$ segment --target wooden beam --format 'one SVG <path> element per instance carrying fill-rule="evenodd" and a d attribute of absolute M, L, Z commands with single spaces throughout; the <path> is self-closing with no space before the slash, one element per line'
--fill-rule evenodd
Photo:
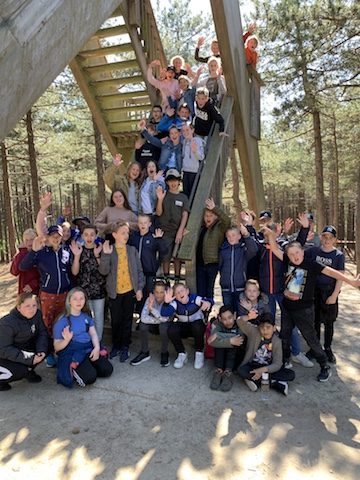
<path fill-rule="evenodd" d="M 91 74 L 94 73 L 111 72 L 120 71 L 132 68 L 133 69 L 140 68 L 136 59 L 131 60 L 121 61 L 122 62 L 104 63 L 104 64 L 85 67 L 83 68 L 84 72 Z"/>
<path fill-rule="evenodd" d="M 91 50 L 83 50 L 78 54 L 83 58 L 104 57 L 102 56 L 110 55 L 126 53 L 133 51 L 133 47 L 131 43 L 103 47 Z"/>
<path fill-rule="evenodd" d="M 99 29 L 93 36 L 93 38 L 108 38 L 110 37 L 123 35 L 127 34 L 127 29 L 125 25 L 119 25 L 117 26 Z"/>
<path fill-rule="evenodd" d="M 127 92 L 119 93 L 115 94 L 103 95 L 96 95 L 96 100 L 97 100 L 104 104 L 107 103 L 112 103 L 115 101 L 131 99 L 141 97 L 149 97 L 148 91 L 144 90 L 137 90 L 139 91 Z"/>
<path fill-rule="evenodd" d="M 248 203 L 249 207 L 258 213 L 265 208 L 265 199 L 257 140 L 250 135 L 250 90 L 249 79 L 246 67 L 245 52 L 243 43 L 240 12 L 238 0 L 210 0 L 217 37 L 221 53 L 221 58 L 228 92 L 234 99 L 235 135 L 237 147 L 239 152 Z"/>
<path fill-rule="evenodd" d="M 141 75 L 137 75 L 135 76 L 112 78 L 107 80 L 91 81 L 90 80 L 90 85 L 96 89 L 106 87 L 136 84 L 140 83 L 144 83 L 144 79 Z"/>

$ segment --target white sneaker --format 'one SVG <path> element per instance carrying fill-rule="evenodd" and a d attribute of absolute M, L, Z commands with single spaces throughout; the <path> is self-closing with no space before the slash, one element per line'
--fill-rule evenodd
<path fill-rule="evenodd" d="M 174 368 L 175 368 L 179 369 L 183 367 L 188 360 L 188 356 L 186 352 L 184 353 L 182 353 L 182 352 L 178 354 L 178 356 L 174 362 Z"/>
<path fill-rule="evenodd" d="M 290 361 L 286 361 L 288 362 L 285 362 L 284 367 L 286 369 L 291 369 L 293 366 L 291 362 Z"/>
<path fill-rule="evenodd" d="M 257 385 L 254 381 L 247 379 L 244 378 L 244 382 L 252 392 L 256 392 L 258 389 Z"/>
<path fill-rule="evenodd" d="M 196 369 L 201 369 L 204 365 L 204 353 L 202 352 L 197 352 L 199 351 L 195 352 L 195 356 L 194 367 Z"/>
<path fill-rule="evenodd" d="M 308 359 L 306 355 L 304 353 L 300 352 L 299 354 L 295 356 L 293 354 L 291 357 L 292 362 L 301 364 L 302 365 L 305 367 L 310 368 L 314 366 L 314 363 Z"/>

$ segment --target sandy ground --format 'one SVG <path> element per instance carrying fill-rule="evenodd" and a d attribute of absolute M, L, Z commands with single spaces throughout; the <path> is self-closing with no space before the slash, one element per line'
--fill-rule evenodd
<path fill-rule="evenodd" d="M 321 384 L 315 380 L 319 366 L 309 369 L 295 365 L 296 379 L 291 385 L 288 398 L 271 391 L 268 403 L 262 402 L 260 392 L 253 393 L 236 377 L 232 391 L 225 393 L 209 389 L 213 361 L 207 360 L 203 370 L 195 371 L 192 364 L 193 350 L 191 341 L 187 345 L 191 361 L 181 370 L 159 367 L 159 339 L 153 336 L 150 343 L 152 360 L 136 367 L 114 360 L 114 373 L 111 378 L 98 380 L 94 386 L 83 389 L 76 386 L 70 391 L 56 384 L 56 371 L 41 365 L 38 369 L 44 380 L 37 386 L 24 381 L 14 383 L 11 392 L 1 392 L 0 407 L 0 478 L 8 480 L 59 479 L 145 480 L 256 479 L 358 479 L 360 474 L 360 375 L 358 350 L 359 292 L 345 285 L 341 295 L 341 313 L 337 323 L 334 350 L 338 360 L 329 383 Z M 6 313 L 14 304 L 16 280 L 8 274 L 8 265 L 0 267 L 1 299 L 0 314 Z M 139 343 L 138 333 L 134 331 L 132 353 L 137 354 Z M 173 362 L 174 350 L 170 347 Z"/>

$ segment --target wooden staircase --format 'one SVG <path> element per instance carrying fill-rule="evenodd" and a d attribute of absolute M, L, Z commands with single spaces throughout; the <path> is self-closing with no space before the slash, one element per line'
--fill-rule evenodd
<path fill-rule="evenodd" d="M 134 146 L 135 139 L 138 138 L 138 124 L 140 119 L 148 116 L 153 104 L 157 102 L 157 93 L 155 88 L 147 82 L 147 74 L 148 62 L 156 58 L 160 60 L 162 65 L 166 65 L 166 60 L 157 28 L 150 0 L 136 1 L 129 0 L 122 2 L 109 18 L 84 46 L 74 59 L 70 62 L 70 66 L 89 106 L 96 122 L 113 156 L 121 150 L 125 161 L 129 159 Z"/>

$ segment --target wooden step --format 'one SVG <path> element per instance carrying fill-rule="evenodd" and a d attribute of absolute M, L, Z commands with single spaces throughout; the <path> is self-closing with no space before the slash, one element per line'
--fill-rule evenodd
<path fill-rule="evenodd" d="M 106 80 L 98 81 L 92 81 L 90 82 L 90 86 L 97 88 L 109 87 L 123 85 L 128 85 L 140 83 L 144 83 L 144 78 L 140 75 L 136 75 L 138 76 L 115 78 Z"/>
<path fill-rule="evenodd" d="M 118 26 L 103 28 L 104 29 L 100 29 L 92 36 L 93 40 L 95 38 L 106 38 L 110 37 L 123 35 L 128 34 L 128 31 L 126 25 L 118 25 Z"/>
<path fill-rule="evenodd" d="M 122 113 L 133 112 L 146 111 L 150 111 L 153 105 L 149 104 L 144 104 L 142 105 L 130 105 L 125 107 L 113 108 L 102 108 L 101 111 L 106 115 L 117 114 L 117 113 L 121 114 Z"/>
<path fill-rule="evenodd" d="M 136 68 L 140 70 L 138 62 L 136 59 L 131 59 L 133 60 L 128 60 L 120 62 L 107 63 L 99 65 L 86 67 L 83 68 L 83 71 L 90 74 L 93 73 L 98 73 L 110 71 L 119 71 L 128 69 L 132 68 L 136 69 Z"/>
<path fill-rule="evenodd" d="M 96 49 L 91 50 L 87 50 L 79 52 L 78 56 L 79 56 L 85 59 L 86 58 L 102 57 L 108 55 L 112 55 L 133 52 L 133 47 L 131 43 L 123 43 L 125 44 L 104 47 Z"/>
<path fill-rule="evenodd" d="M 103 104 L 108 103 L 108 102 L 112 103 L 115 101 L 119 101 L 138 98 L 149 98 L 149 93 L 145 90 L 140 90 L 142 91 L 127 92 L 114 94 L 104 95 L 98 95 L 94 98 Z"/>

